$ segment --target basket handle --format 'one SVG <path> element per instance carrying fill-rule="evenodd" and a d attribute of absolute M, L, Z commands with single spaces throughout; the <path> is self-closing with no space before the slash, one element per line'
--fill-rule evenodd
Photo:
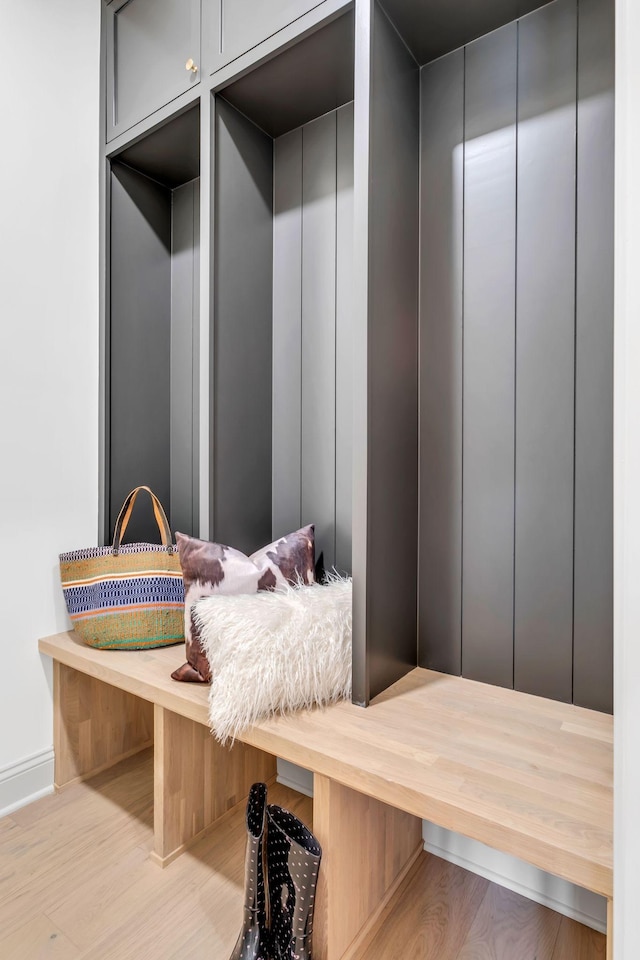
<path fill-rule="evenodd" d="M 136 499 L 140 491 L 145 490 L 151 497 L 154 514 L 161 536 L 161 541 L 169 554 L 173 554 L 173 546 L 171 540 L 171 533 L 167 517 L 160 501 L 148 486 L 142 485 L 135 488 L 127 495 L 115 523 L 112 549 L 114 556 L 118 555 L 121 543 L 128 525 Z"/>

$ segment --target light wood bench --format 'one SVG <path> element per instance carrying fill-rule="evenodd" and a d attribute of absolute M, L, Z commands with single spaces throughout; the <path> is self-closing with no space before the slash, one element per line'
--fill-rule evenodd
<path fill-rule="evenodd" d="M 417 668 L 375 700 L 366 711 L 348 703 L 274 719 L 251 728 L 232 749 L 221 747 L 208 732 L 207 688 L 173 682 L 169 674 L 184 658 L 183 646 L 139 652 L 101 651 L 85 647 L 72 632 L 41 639 L 38 649 L 54 659 L 54 712 L 55 781 L 57 789 L 89 776 L 154 743 L 154 860 L 167 865 L 207 828 L 245 800 L 251 782 L 275 779 L 277 756 L 314 771 L 313 828 L 324 849 L 314 953 L 318 960 L 340 960 L 360 948 L 422 849 L 422 818 L 492 846 L 609 899 L 609 932 L 612 913 L 612 837 L 613 721 L 609 715 Z M 607 937 L 607 957 L 612 957 L 612 936 Z"/>

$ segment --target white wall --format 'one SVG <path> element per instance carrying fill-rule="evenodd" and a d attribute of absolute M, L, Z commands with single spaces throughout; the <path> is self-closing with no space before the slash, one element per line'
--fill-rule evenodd
<path fill-rule="evenodd" d="M 0 611 L 0 812 L 18 796 L 51 784 L 52 716 L 50 666 L 37 652 L 37 637 L 66 628 L 67 621 L 58 578 L 57 556 L 60 551 L 96 543 L 98 527 L 98 398 L 99 0 L 0 0 Z"/>
<path fill-rule="evenodd" d="M 615 633 L 615 685 L 614 696 L 615 730 L 614 960 L 637 960 L 640 956 L 640 506 L 640 59 L 640 3 L 636 0 L 617 0 L 616 127 L 616 326 L 615 355 Z"/>

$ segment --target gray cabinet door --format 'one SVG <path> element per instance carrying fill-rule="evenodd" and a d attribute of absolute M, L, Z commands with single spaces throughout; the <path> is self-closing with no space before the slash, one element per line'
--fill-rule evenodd
<path fill-rule="evenodd" d="M 200 79 L 200 0 L 112 0 L 107 9 L 107 141 L 112 139 L 186 91 Z M 185 64 L 192 59 L 196 70 L 188 69 Z"/>
<path fill-rule="evenodd" d="M 208 67 L 212 73 L 235 59 L 319 5 L 322 0 L 203 0 L 203 28 Z"/>

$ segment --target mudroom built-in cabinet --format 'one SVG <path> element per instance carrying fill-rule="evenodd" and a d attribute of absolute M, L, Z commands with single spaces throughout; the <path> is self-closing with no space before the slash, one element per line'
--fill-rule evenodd
<path fill-rule="evenodd" d="M 116 505 L 136 483 L 149 483 L 170 508 L 171 526 L 250 551 L 303 524 L 314 521 L 325 569 L 353 573 L 354 607 L 353 701 L 365 705 L 415 664 L 608 712 L 612 705 L 613 0 L 494 0 L 478 4 L 384 0 L 262 3 L 243 0 L 114 1 L 106 4 L 104 259 L 104 539 L 109 540 Z M 151 515 L 141 518 L 136 540 L 154 534 Z"/>

